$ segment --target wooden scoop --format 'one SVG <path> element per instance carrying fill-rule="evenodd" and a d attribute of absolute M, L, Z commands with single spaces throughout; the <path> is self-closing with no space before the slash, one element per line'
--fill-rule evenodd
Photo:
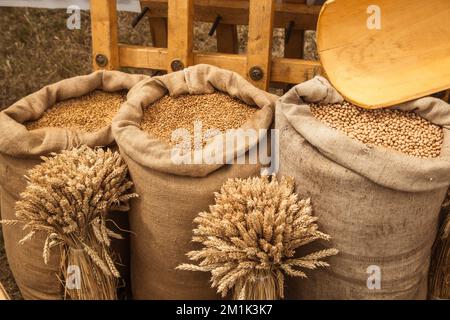
<path fill-rule="evenodd" d="M 386 107 L 439 92 L 450 88 L 450 0 L 329 0 L 324 4 L 318 22 L 317 43 L 321 62 L 328 78 L 338 91 L 349 101 L 361 107 L 372 109 Z"/>

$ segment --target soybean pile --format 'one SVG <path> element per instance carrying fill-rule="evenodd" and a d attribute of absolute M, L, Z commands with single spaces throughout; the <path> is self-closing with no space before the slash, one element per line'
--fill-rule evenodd
<path fill-rule="evenodd" d="M 105 92 L 100 90 L 96 90 L 81 97 L 73 98 L 58 102 L 53 106 L 44 112 L 41 118 L 37 120 L 24 123 L 27 129 L 30 130 L 47 127 L 65 128 L 76 129 L 85 132 L 95 132 L 106 126 L 111 124 L 112 119 L 120 108 L 120 105 L 126 101 L 126 90 L 115 92 Z"/>
<path fill-rule="evenodd" d="M 178 144 L 172 140 L 172 133 L 178 129 L 187 129 L 192 137 L 194 136 L 194 126 L 195 122 L 201 124 L 202 136 L 207 130 L 216 129 L 223 133 L 230 129 L 236 129 L 240 127 L 252 116 L 260 109 L 255 106 L 251 106 L 222 92 L 214 92 L 216 93 L 197 95 L 183 95 L 176 97 L 172 97 L 167 95 L 156 101 L 144 109 L 144 113 L 141 125 L 142 130 L 146 132 L 154 135 L 162 141 L 172 145 Z M 191 149 L 197 149 L 205 146 L 205 141 L 200 145 L 191 143 Z"/>
<path fill-rule="evenodd" d="M 408 155 L 423 158 L 437 158 L 440 154 L 444 137 L 443 128 L 432 123 L 412 112 L 392 109 L 384 109 L 368 110 L 360 108 L 348 102 L 340 104 L 326 104 L 322 105 L 314 104 L 310 105 L 311 111 L 316 118 L 329 126 L 342 132 L 350 137 L 360 141 L 369 146 L 380 146 L 396 150 Z"/>

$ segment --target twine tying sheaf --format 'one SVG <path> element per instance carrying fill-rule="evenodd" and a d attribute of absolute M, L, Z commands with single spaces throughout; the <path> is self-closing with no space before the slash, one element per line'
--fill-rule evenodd
<path fill-rule="evenodd" d="M 299 200 L 294 191 L 294 179 L 283 177 L 279 180 L 274 177 L 263 176 L 259 178 L 239 179 L 229 179 L 215 195 L 215 204 L 210 207 L 210 211 L 201 213 L 193 220 L 198 226 L 193 231 L 193 241 L 204 245 L 201 250 L 192 251 L 186 254 L 193 261 L 198 261 L 198 265 L 194 264 L 181 264 L 177 269 L 191 271 L 210 272 L 212 285 L 223 298 L 232 290 L 234 299 L 270 300 L 284 298 L 284 283 L 285 275 L 294 277 L 307 278 L 306 274 L 299 268 L 312 269 L 329 266 L 329 264 L 321 259 L 337 254 L 338 250 L 332 248 L 315 252 L 299 258 L 294 256 L 298 248 L 319 239 L 329 240 L 330 236 L 318 230 L 317 217 L 312 216 L 312 208 L 310 199 Z"/>
<path fill-rule="evenodd" d="M 95 299 L 117 299 L 116 291 L 120 274 L 114 261 L 116 257 L 111 248 L 111 239 L 122 239 L 121 235 L 109 229 L 106 224 L 108 211 L 113 207 L 119 207 L 138 195 L 129 191 L 134 184 L 128 179 L 128 169 L 119 153 L 101 149 L 92 149 L 86 146 L 64 151 L 59 154 L 52 153 L 50 157 L 42 157 L 44 162 L 30 170 L 27 177 L 28 184 L 20 199 L 16 204 L 16 220 L 1 221 L 6 225 L 19 223 L 24 225 L 23 230 L 30 231 L 19 243 L 31 241 L 36 233 L 41 232 L 47 235 L 43 249 L 43 257 L 45 264 L 49 261 L 52 248 L 59 246 L 61 250 L 61 269 L 64 283 L 66 276 L 67 266 L 75 263 L 80 270 L 81 279 L 81 287 L 74 290 L 65 289 L 65 298 L 86 300 Z"/>

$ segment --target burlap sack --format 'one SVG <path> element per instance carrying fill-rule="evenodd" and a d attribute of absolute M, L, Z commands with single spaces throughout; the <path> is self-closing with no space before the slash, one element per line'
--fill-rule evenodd
<path fill-rule="evenodd" d="M 110 125 L 94 133 L 85 133 L 80 131 L 58 128 L 45 128 L 29 131 L 21 124 L 27 121 L 39 119 L 47 108 L 53 106 L 56 102 L 83 95 L 97 89 L 111 92 L 126 89 L 130 89 L 138 82 L 147 76 L 133 75 L 115 71 L 99 71 L 88 75 L 67 79 L 45 87 L 38 91 L 20 100 L 0 113 L 0 174 L 1 196 L 1 219 L 15 219 L 14 206 L 20 194 L 26 187 L 25 173 L 34 166 L 41 162 L 40 156 L 83 145 L 87 145 L 91 147 L 100 146 L 108 146 L 114 143 Z M 52 252 L 51 259 L 48 265 L 44 264 L 42 256 L 43 245 L 45 237 L 41 234 L 20 246 L 18 242 L 26 233 L 21 226 L 3 226 L 2 228 L 8 261 L 13 274 L 22 294 L 25 299 L 61 299 L 61 293 L 60 284 L 56 276 L 59 269 L 59 256 L 57 252 Z"/>
<path fill-rule="evenodd" d="M 436 159 L 420 159 L 381 147 L 369 147 L 320 122 L 313 117 L 308 103 L 338 103 L 344 100 L 324 78 L 318 77 L 296 86 L 277 102 L 276 113 L 276 127 L 280 132 L 280 175 L 294 176 L 297 186 L 297 191 L 301 197 L 311 197 L 315 213 L 318 217 L 321 229 L 332 236 L 332 242 L 316 244 L 316 249 L 325 245 L 339 249 L 340 253 L 328 260 L 332 267 L 308 272 L 309 279 L 289 279 L 286 298 L 295 299 L 426 299 L 427 278 L 432 244 L 436 236 L 440 207 L 450 181 L 450 106 L 443 101 L 432 98 L 426 98 L 399 105 L 395 109 L 413 111 L 434 123 L 444 127 L 445 137 L 441 156 Z M 303 249 L 309 251 L 312 247 Z"/>
<path fill-rule="evenodd" d="M 139 197 L 132 202 L 130 214 L 131 240 L 131 270 L 133 299 L 217 299 L 217 294 L 210 287 L 209 279 L 210 275 L 206 273 L 174 270 L 179 264 L 187 262 L 186 252 L 199 248 L 191 243 L 193 225 L 193 220 L 199 212 L 206 210 L 214 201 L 214 194 L 228 178 L 258 175 L 260 171 L 260 164 L 176 164 L 172 162 L 171 153 L 172 147 L 140 129 L 140 123 L 143 114 L 142 109 L 167 94 L 175 96 L 186 94 L 205 94 L 219 90 L 261 109 L 244 124 L 242 128 L 269 129 L 272 123 L 275 97 L 254 87 L 240 76 L 232 72 L 206 65 L 198 65 L 184 70 L 142 82 L 132 90 L 140 92 L 124 104 L 118 114 L 113 120 L 113 133 L 121 152 L 127 163 Z M 231 150 L 244 157 L 249 150 L 261 144 L 263 140 L 256 140 L 254 144 Z M 206 148 L 215 146 L 217 141 L 212 141 Z M 224 152 L 223 157 L 229 159 L 231 155 Z"/>

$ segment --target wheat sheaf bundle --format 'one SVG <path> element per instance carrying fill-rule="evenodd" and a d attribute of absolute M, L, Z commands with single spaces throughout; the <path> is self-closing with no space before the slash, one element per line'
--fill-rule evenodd
<path fill-rule="evenodd" d="M 322 259 L 339 253 L 336 249 L 326 249 L 309 254 L 300 258 L 294 257 L 296 249 L 318 239 L 329 240 L 329 236 L 318 230 L 317 217 L 312 216 L 311 199 L 299 200 L 294 191 L 294 180 L 283 176 L 279 181 L 276 177 L 263 176 L 246 179 L 229 179 L 215 195 L 215 204 L 210 207 L 210 211 L 201 213 L 193 220 L 198 226 L 193 231 L 193 242 L 198 242 L 204 246 L 201 250 L 191 251 L 187 255 L 192 261 L 199 261 L 198 265 L 184 263 L 176 268 L 182 270 L 210 272 L 212 285 L 223 298 L 232 290 L 234 299 L 257 300 L 271 300 L 284 298 L 284 276 L 307 278 L 306 274 L 300 268 L 312 269 L 329 266 Z"/>
<path fill-rule="evenodd" d="M 43 251 L 44 262 L 48 263 L 53 247 L 59 246 L 61 250 L 61 269 L 63 277 L 62 281 L 68 280 L 68 266 L 77 266 L 81 278 L 74 282 L 82 287 L 65 285 L 65 298 L 86 300 L 99 299 L 116 299 L 117 284 L 120 274 L 116 267 L 111 246 L 111 238 L 121 239 L 121 235 L 109 229 L 106 224 L 108 211 L 113 207 L 119 208 L 137 195 L 129 191 L 133 185 L 128 178 L 128 169 L 119 153 L 101 149 L 92 149 L 86 146 L 64 151 L 59 154 L 51 154 L 51 157 L 42 157 L 44 162 L 30 170 L 27 176 L 28 184 L 20 199 L 16 204 L 16 221 L 3 221 L 4 224 L 21 223 L 29 233 L 19 242 L 32 241 L 35 233 L 42 232 L 46 235 Z"/>

